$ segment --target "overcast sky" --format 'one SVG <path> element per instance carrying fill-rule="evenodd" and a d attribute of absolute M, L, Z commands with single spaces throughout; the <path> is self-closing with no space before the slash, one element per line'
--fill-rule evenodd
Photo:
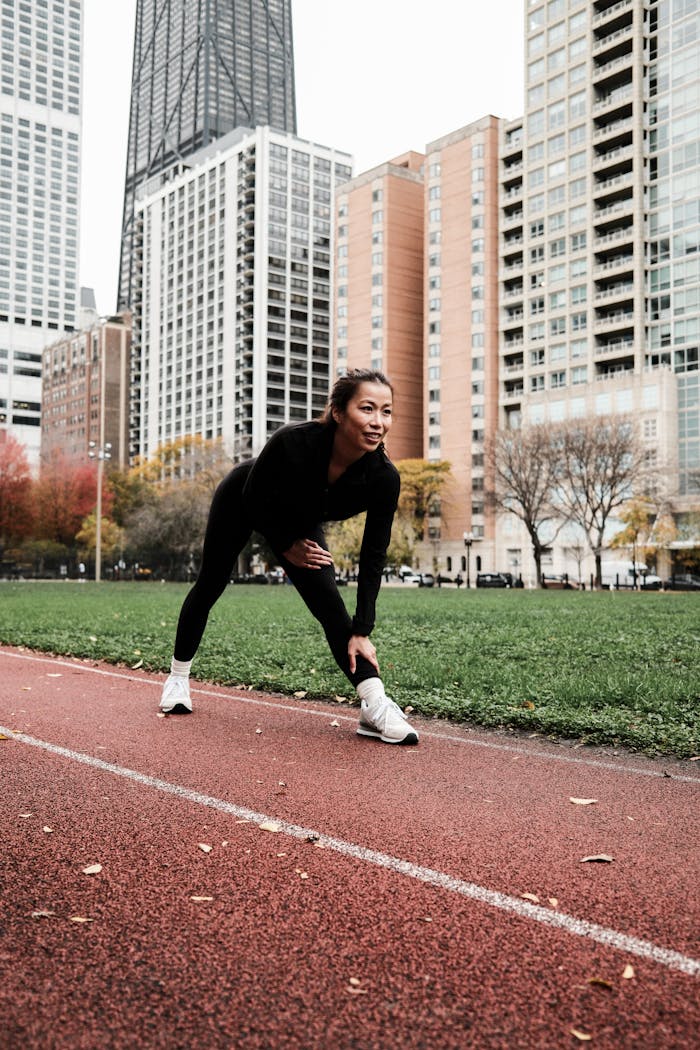
<path fill-rule="evenodd" d="M 488 113 L 511 119 L 523 113 L 523 0 L 292 0 L 298 132 L 301 137 L 352 153 L 357 174 L 410 149 L 422 151 L 427 143 Z M 98 312 L 105 314 L 115 309 L 136 0 L 84 0 L 84 54 L 80 284 L 95 288 Z"/>

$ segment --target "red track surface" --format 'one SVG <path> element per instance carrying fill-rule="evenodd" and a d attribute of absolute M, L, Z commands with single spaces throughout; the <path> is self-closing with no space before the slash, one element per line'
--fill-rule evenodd
<path fill-rule="evenodd" d="M 0 855 L 0 1045 L 4 1048 L 359 1048 L 535 1048 L 585 1045 L 571 1030 L 590 1036 L 594 1048 L 689 1048 L 698 1046 L 700 955 L 700 769 L 693 763 L 665 763 L 424 722 L 419 748 L 394 748 L 355 736 L 356 711 L 212 687 L 194 688 L 195 715 L 157 717 L 160 678 L 120 668 L 0 649 L 0 725 L 13 733 L 0 743 L 3 846 Z M 613 863 L 582 863 L 581 857 L 611 854 Z M 259 828 L 264 817 L 282 823 L 277 834 Z M 575 805 L 569 798 L 596 798 L 594 805 Z M 91 864 L 102 864 L 99 874 L 82 873 Z"/>

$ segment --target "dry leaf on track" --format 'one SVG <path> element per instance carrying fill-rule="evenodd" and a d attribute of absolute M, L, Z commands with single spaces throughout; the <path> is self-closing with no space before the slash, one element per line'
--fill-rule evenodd
<path fill-rule="evenodd" d="M 211 845 L 204 843 L 198 843 L 198 848 L 203 852 L 207 854 L 211 852 L 213 848 Z"/>
<path fill-rule="evenodd" d="M 613 990 L 613 986 L 612 983 L 604 979 L 596 977 L 593 977 L 586 980 L 588 984 L 603 988 L 607 990 Z"/>
<path fill-rule="evenodd" d="M 143 665 L 143 661 L 144 660 L 140 659 L 133 665 L 131 665 L 131 669 L 135 670 L 136 669 L 140 669 Z"/>
<path fill-rule="evenodd" d="M 536 903 L 540 904 L 540 899 L 536 894 L 528 893 L 524 893 L 520 895 L 522 899 Z"/>
<path fill-rule="evenodd" d="M 593 798 L 584 798 L 570 797 L 569 800 L 572 804 L 578 805 L 585 806 L 591 805 L 598 802 L 598 800 Z"/>
<path fill-rule="evenodd" d="M 583 857 L 580 862 L 594 862 L 609 863 L 613 862 L 614 858 L 610 855 L 606 854 L 600 854 L 596 855 L 591 855 Z"/>
<path fill-rule="evenodd" d="M 39 910 L 31 913 L 31 917 L 35 919 L 52 917 L 55 916 L 55 912 L 46 910 Z"/>
<path fill-rule="evenodd" d="M 68 921 L 78 924 L 88 924 L 94 922 L 95 920 L 91 918 L 79 916 L 71 916 Z"/>
<path fill-rule="evenodd" d="M 570 1029 L 570 1034 L 580 1041 L 586 1042 L 592 1040 L 592 1035 L 575 1028 Z"/>
<path fill-rule="evenodd" d="M 627 964 L 624 969 L 622 973 L 622 979 L 630 979 L 634 978 L 635 974 L 634 968 L 631 964 Z"/>
<path fill-rule="evenodd" d="M 281 831 L 281 827 L 279 823 L 272 821 L 265 821 L 258 825 L 260 830 L 266 831 L 268 832 L 277 833 Z"/>
<path fill-rule="evenodd" d="M 214 900 L 214 898 L 210 896 L 204 896 L 194 895 L 190 896 L 190 900 L 194 902 L 210 902 Z"/>
<path fill-rule="evenodd" d="M 293 694 L 294 698 L 299 699 L 306 697 L 307 693 L 306 691 L 300 690 L 302 691 L 298 691 Z"/>
<path fill-rule="evenodd" d="M 42 832 L 49 834 L 53 833 L 53 829 L 52 828 L 48 826 L 44 826 L 42 830 L 44 831 Z"/>
<path fill-rule="evenodd" d="M 96 874 L 102 872 L 102 865 L 98 863 L 82 868 L 83 874 L 89 875 Z"/>

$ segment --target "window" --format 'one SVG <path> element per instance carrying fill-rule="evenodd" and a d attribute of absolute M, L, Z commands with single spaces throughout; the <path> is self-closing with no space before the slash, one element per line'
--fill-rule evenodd
<path fill-rule="evenodd" d="M 579 384 L 587 382 L 587 366 L 579 366 L 572 369 L 572 384 Z"/>
<path fill-rule="evenodd" d="M 554 258 L 565 254 L 566 250 L 566 241 L 564 237 L 551 241 L 550 240 L 549 249 L 550 258 Z"/>
<path fill-rule="evenodd" d="M 575 173 L 582 170 L 585 170 L 587 165 L 586 156 L 586 151 L 584 150 L 570 155 L 569 162 L 569 170 L 571 174 Z"/>
<path fill-rule="evenodd" d="M 576 332 L 585 331 L 587 327 L 587 314 L 584 310 L 583 312 L 573 313 L 571 316 L 571 328 L 572 332 Z"/>
<path fill-rule="evenodd" d="M 545 379 L 544 375 L 539 375 L 535 376 L 530 376 L 530 392 L 537 392 L 541 391 L 545 389 Z"/>
<path fill-rule="evenodd" d="M 566 305 L 566 291 L 558 291 L 550 294 L 550 309 L 552 310 L 563 309 Z"/>
<path fill-rule="evenodd" d="M 566 330 L 566 317 L 561 317 L 550 320 L 550 334 L 555 337 L 565 334 Z"/>
<path fill-rule="evenodd" d="M 571 303 L 585 303 L 587 300 L 587 285 L 580 285 L 571 288 Z"/>
<path fill-rule="evenodd" d="M 587 241 L 586 234 L 584 231 L 583 233 L 573 234 L 571 237 L 571 250 L 574 251 L 585 249 Z"/>
<path fill-rule="evenodd" d="M 562 228 L 565 224 L 565 213 L 562 211 L 550 215 L 549 222 L 549 227 L 550 233 Z"/>

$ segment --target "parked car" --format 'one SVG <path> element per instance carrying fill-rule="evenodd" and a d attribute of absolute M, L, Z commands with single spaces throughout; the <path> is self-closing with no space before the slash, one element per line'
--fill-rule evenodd
<path fill-rule="evenodd" d="M 434 587 L 435 579 L 432 573 L 411 572 L 410 574 L 405 574 L 401 577 L 404 583 L 413 584 L 423 587 Z"/>
<path fill-rule="evenodd" d="M 476 588 L 507 588 L 513 586 L 513 576 L 509 573 L 499 573 L 478 573 L 476 579 Z"/>
<path fill-rule="evenodd" d="M 670 578 L 665 581 L 664 586 L 666 590 L 700 590 L 700 576 L 688 573 L 683 574 L 675 574 Z"/>

